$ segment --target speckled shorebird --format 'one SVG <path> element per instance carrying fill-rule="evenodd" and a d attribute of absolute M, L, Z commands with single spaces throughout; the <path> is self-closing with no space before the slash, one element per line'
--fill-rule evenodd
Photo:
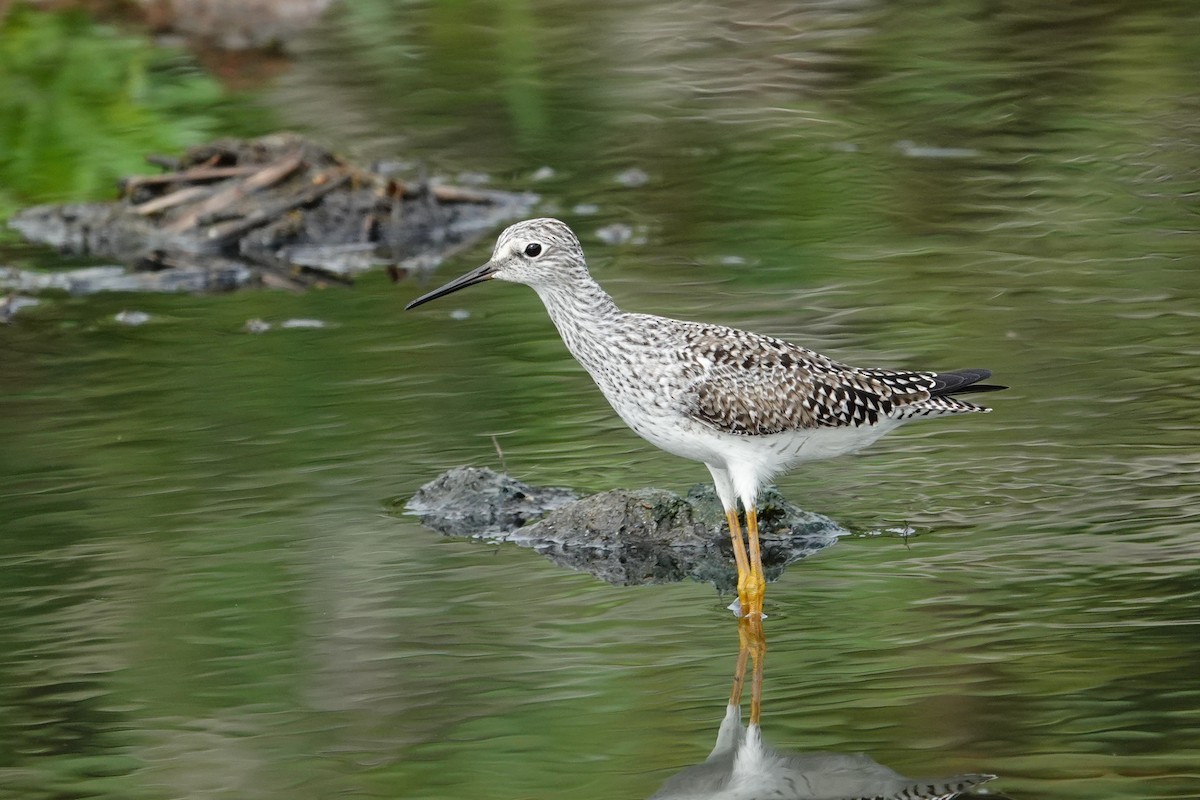
<path fill-rule="evenodd" d="M 407 310 L 491 278 L 525 284 L 536 290 L 571 354 L 586 369 L 622 420 L 644 439 L 673 454 L 704 462 L 710 471 L 729 523 L 738 575 L 737 588 L 742 613 L 761 616 L 766 583 L 761 560 L 756 503 L 758 491 L 765 482 L 805 461 L 832 457 L 859 450 L 905 422 L 921 418 L 991 410 L 956 398 L 957 394 L 1004 388 L 976 383 L 991 373 L 982 369 L 935 372 L 850 367 L 811 350 L 778 339 L 726 327 L 622 311 L 590 275 L 580 243 L 566 223 L 543 217 L 514 224 L 501 233 L 489 262 L 407 304 Z M 739 499 L 745 512 L 746 534 L 744 542 L 736 508 Z"/>

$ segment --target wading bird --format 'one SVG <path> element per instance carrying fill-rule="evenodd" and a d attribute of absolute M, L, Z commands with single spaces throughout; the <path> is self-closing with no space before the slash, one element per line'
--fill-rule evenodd
<path fill-rule="evenodd" d="M 860 450 L 901 424 L 916 419 L 991 410 L 959 399 L 956 395 L 1005 388 L 977 383 L 991 374 L 985 369 L 939 372 L 850 367 L 816 352 L 779 339 L 727 327 L 622 311 L 590 275 L 581 245 L 566 223 L 543 217 L 514 224 L 500 234 L 489 262 L 406 305 L 407 310 L 467 287 L 493 279 L 525 284 L 536 290 L 571 354 L 588 372 L 621 419 L 639 435 L 669 453 L 703 462 L 709 469 L 729 523 L 738 575 L 737 588 L 741 613 L 761 616 L 766 582 L 762 566 L 756 503 L 759 489 L 773 477 L 805 461 L 828 458 Z M 746 535 L 744 541 L 737 512 L 739 499 L 745 513 Z"/>

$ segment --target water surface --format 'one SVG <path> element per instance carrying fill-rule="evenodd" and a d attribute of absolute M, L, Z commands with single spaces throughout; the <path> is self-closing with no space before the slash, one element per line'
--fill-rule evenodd
<path fill-rule="evenodd" d="M 270 116 L 360 156 L 417 159 L 439 174 L 540 192 L 542 208 L 577 228 L 597 277 L 624 308 L 726 323 L 786 337 L 864 366 L 989 367 L 1008 386 L 990 416 L 913 425 L 857 457 L 811 465 L 780 481 L 787 497 L 862 532 L 912 525 L 918 536 L 861 535 L 794 566 L 770 590 L 763 729 L 768 741 L 790 751 L 862 752 L 904 774 L 998 773 L 992 791 L 1025 798 L 1187 798 L 1200 794 L 1200 544 L 1196 188 L 1200 165 L 1195 77 L 1200 18 L 1188 3 L 813 3 L 788 12 L 766 3 L 733 10 L 706 3 L 348 3 L 300 46 L 291 71 L 255 98 Z M 384 509 L 455 464 L 504 465 L 520 479 L 588 491 L 649 485 L 680 490 L 708 478 L 702 466 L 659 453 L 626 430 L 563 348 L 532 291 L 491 283 L 406 314 L 400 308 L 425 288 L 369 275 L 351 290 L 200 297 L 105 296 L 49 301 L 0 331 L 0 793 L 15 797 L 641 798 L 708 752 L 726 701 L 737 628 L 713 588 L 695 583 L 617 588 L 555 567 L 529 550 L 442 538 Z M 242 333 L 246 319 L 322 318 L 326 329 Z M 490 242 L 446 264 L 430 281 L 446 280 L 487 258 Z M 112 320 L 127 307 L 151 313 L 151 323 L 131 329 Z M 629 226 L 629 242 L 605 243 L 609 225 Z"/>

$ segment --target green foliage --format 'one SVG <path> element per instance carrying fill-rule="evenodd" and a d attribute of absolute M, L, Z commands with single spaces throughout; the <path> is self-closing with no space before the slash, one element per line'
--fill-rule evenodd
<path fill-rule="evenodd" d="M 56 199 L 81 199 L 108 196 L 118 176 L 143 169 L 146 152 L 174 152 L 211 136 L 218 126 L 222 88 L 179 53 L 155 47 L 141 39 L 98 25 L 79 13 L 45 13 L 21 6 L 7 15 L 0 38 L 0 157 L 0 218 L 9 215 L 19 204 Z"/>

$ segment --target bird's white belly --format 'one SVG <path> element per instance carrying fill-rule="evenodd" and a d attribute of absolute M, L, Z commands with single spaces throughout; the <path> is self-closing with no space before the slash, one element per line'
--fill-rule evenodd
<path fill-rule="evenodd" d="M 734 463 L 753 463 L 765 474 L 775 474 L 807 461 L 831 458 L 857 451 L 868 446 L 902 422 L 895 420 L 886 420 L 875 426 L 805 429 L 766 435 L 739 435 L 721 432 L 690 418 L 664 410 L 651 414 L 646 414 L 646 409 L 631 409 L 613 402 L 617 414 L 639 435 L 661 449 L 678 456 L 716 465 L 730 465 Z"/>

